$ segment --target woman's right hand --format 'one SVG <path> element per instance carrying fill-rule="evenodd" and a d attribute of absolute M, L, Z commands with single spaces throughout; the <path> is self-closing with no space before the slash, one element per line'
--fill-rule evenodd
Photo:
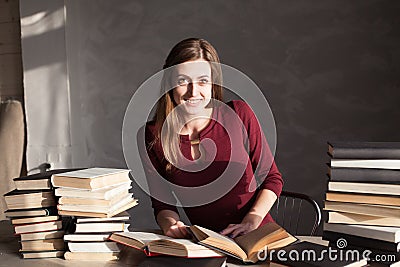
<path fill-rule="evenodd" d="M 186 228 L 186 225 L 181 221 L 176 221 L 176 223 L 167 227 L 164 228 L 166 229 L 163 229 L 164 234 L 170 237 L 177 238 L 189 238 L 189 233 Z"/>

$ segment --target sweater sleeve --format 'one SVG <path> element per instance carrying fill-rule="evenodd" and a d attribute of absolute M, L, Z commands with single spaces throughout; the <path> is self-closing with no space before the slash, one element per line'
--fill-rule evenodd
<path fill-rule="evenodd" d="M 178 213 L 177 209 L 175 206 L 167 204 L 152 196 L 156 195 L 159 196 L 164 200 L 168 200 L 169 203 L 177 202 L 171 191 L 169 187 L 161 186 L 160 183 L 160 179 L 165 179 L 165 164 L 162 163 L 162 159 L 161 159 L 156 155 L 162 155 L 162 153 L 158 153 L 157 148 L 157 144 L 152 144 L 154 140 L 154 136 L 152 127 L 146 124 L 146 129 L 142 128 L 141 131 L 145 130 L 144 137 L 145 135 L 145 140 L 138 140 L 139 151 L 149 188 L 151 200 L 155 218 L 157 218 L 157 214 L 162 210 L 170 210 L 174 211 Z"/>
<path fill-rule="evenodd" d="M 282 176 L 277 167 L 274 160 L 274 157 L 271 152 L 266 138 L 254 113 L 249 105 L 242 101 L 233 101 L 233 105 L 234 109 L 238 115 L 240 117 L 247 132 L 248 139 L 244 141 L 247 146 L 248 152 L 255 178 L 260 189 L 268 189 L 272 191 L 279 197 L 283 187 L 283 181 Z"/>

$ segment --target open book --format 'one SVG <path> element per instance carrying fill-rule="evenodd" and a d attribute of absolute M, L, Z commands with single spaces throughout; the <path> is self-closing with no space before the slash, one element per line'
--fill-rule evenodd
<path fill-rule="evenodd" d="M 245 235 L 237 237 L 233 239 L 227 237 L 205 228 L 196 225 L 190 226 L 190 230 L 198 242 L 200 244 L 217 250 L 246 262 L 250 262 L 254 263 L 258 261 L 258 255 L 261 250 L 264 256 L 264 251 L 268 250 L 280 248 L 295 242 L 297 239 L 291 235 L 276 223 L 272 222 L 264 225 L 252 231 Z"/>
<path fill-rule="evenodd" d="M 187 239 L 176 239 L 163 235 L 145 232 L 120 232 L 118 233 L 113 233 L 109 239 L 118 243 L 132 247 L 143 251 L 148 256 L 155 256 L 161 254 L 183 257 L 190 258 L 222 257 L 225 255 L 220 253 Z"/>

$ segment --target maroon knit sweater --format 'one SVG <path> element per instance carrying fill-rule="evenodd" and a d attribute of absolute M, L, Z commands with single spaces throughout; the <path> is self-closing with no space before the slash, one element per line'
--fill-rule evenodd
<path fill-rule="evenodd" d="M 268 189 L 272 191 L 279 197 L 282 190 L 283 182 L 282 177 L 274 161 L 268 146 L 264 145 L 264 151 L 261 144 L 267 144 L 266 139 L 251 108 L 243 101 L 235 100 L 226 104 L 229 106 L 221 106 L 214 108 L 212 117 L 215 118 L 200 133 L 199 137 L 200 141 L 206 138 L 213 140 L 216 146 L 216 154 L 214 159 L 208 152 L 213 146 L 206 142 L 202 144 L 205 151 L 204 161 L 210 164 L 206 169 L 195 172 L 182 171 L 172 166 L 171 172 L 165 172 L 167 162 L 164 157 L 161 142 L 154 142 L 156 131 L 153 121 L 146 124 L 145 141 L 147 153 L 151 162 L 142 158 L 144 167 L 151 192 L 162 190 L 164 195 L 171 199 L 176 198 L 165 188 L 160 188 L 154 178 L 154 169 L 165 179 L 174 184 L 187 187 L 195 187 L 208 184 L 219 178 L 231 161 L 231 170 L 228 174 L 238 181 L 229 192 L 223 192 L 220 198 L 208 204 L 194 207 L 183 207 L 191 223 L 199 225 L 219 232 L 232 223 L 236 224 L 241 222 L 253 205 L 260 189 Z M 191 154 L 191 145 L 188 135 L 180 135 L 181 152 L 185 157 L 193 162 Z M 162 210 L 170 210 L 177 211 L 175 206 L 166 204 L 152 197 L 152 204 L 155 216 Z M 262 225 L 273 220 L 268 213 L 260 224 Z M 260 186 L 255 191 L 255 183 Z M 174 192 L 178 199 L 180 193 Z"/>

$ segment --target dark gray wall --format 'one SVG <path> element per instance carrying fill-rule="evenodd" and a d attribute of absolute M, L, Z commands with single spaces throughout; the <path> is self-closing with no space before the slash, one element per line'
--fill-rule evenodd
<path fill-rule="evenodd" d="M 67 45 L 72 99 L 79 111 L 74 111 L 83 121 L 81 130 L 77 136 L 85 136 L 89 165 L 124 165 L 121 149 L 120 133 L 124 112 L 130 97 L 141 83 L 161 69 L 167 53 L 176 42 L 188 37 L 200 37 L 208 40 L 217 48 L 222 62 L 244 72 L 257 83 L 270 103 L 276 120 L 278 141 L 276 160 L 285 180 L 285 189 L 309 194 L 322 204 L 327 180 L 325 175 L 327 158 L 326 153 L 328 140 L 346 140 L 399 141 L 398 125 L 400 113 L 400 1 L 394 1 L 230 1 L 90 1 L 65 1 L 67 8 Z M 152 219 L 137 209 L 138 226 Z M 141 206 L 149 204 L 143 199 Z"/>

